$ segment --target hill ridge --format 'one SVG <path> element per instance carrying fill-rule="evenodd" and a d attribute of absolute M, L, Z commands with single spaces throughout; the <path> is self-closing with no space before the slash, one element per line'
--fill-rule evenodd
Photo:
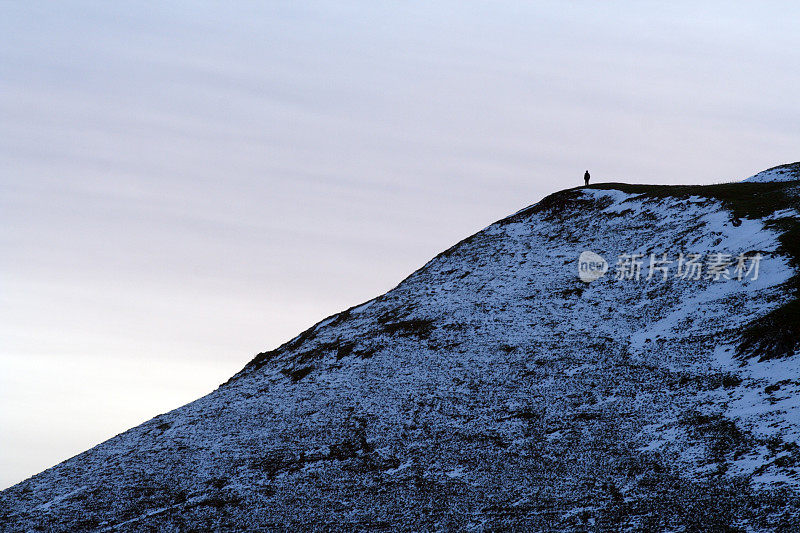
<path fill-rule="evenodd" d="M 525 528 L 538 530 L 715 528 L 734 524 L 758 530 L 799 524 L 800 421 L 792 413 L 800 387 L 800 367 L 795 363 L 796 335 L 782 320 L 796 303 L 797 256 L 793 241 L 797 217 L 797 183 L 773 182 L 696 186 L 601 184 L 561 191 L 496 222 L 442 252 L 383 295 L 326 318 L 274 350 L 262 352 L 217 390 L 187 405 L 153 419 L 0 493 L 0 525 L 9 529 L 71 530 L 340 528 L 461 529 Z M 747 254 L 753 251 L 764 252 L 759 279 L 627 279 L 616 275 L 614 258 L 634 254 L 676 257 L 679 252 Z M 588 249 L 609 260 L 609 273 L 588 284 L 578 278 L 578 255 Z"/>

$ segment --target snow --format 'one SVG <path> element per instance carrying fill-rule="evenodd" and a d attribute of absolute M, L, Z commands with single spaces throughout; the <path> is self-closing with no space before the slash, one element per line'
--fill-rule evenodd
<path fill-rule="evenodd" d="M 767 222 L 799 215 L 786 209 L 763 219 L 745 219 L 736 227 L 721 203 L 696 195 L 687 199 L 642 197 L 617 190 L 584 189 L 569 193 L 556 209 L 528 208 L 494 224 L 437 257 L 386 294 L 317 324 L 205 397 L 145 423 L 0 494 L 0 507 L 14 530 L 125 528 L 178 530 L 187 523 L 202 529 L 376 529 L 386 522 L 424 529 L 488 529 L 579 530 L 620 515 L 630 529 L 643 529 L 648 513 L 658 515 L 664 529 L 691 530 L 692 500 L 701 498 L 713 508 L 722 487 L 736 496 L 713 510 L 749 517 L 743 528 L 762 530 L 771 519 L 766 514 L 738 512 L 759 501 L 749 490 L 800 489 L 792 444 L 800 438 L 800 364 L 792 358 L 744 364 L 733 356 L 741 328 L 789 300 L 784 284 L 795 272 L 780 248 L 778 231 Z M 613 271 L 619 254 L 742 253 L 757 249 L 766 252 L 758 280 L 617 280 Z M 603 256 L 611 267 L 606 275 L 588 284 L 577 279 L 577 258 L 586 249 Z"/>
<path fill-rule="evenodd" d="M 800 163 L 793 163 L 772 168 L 759 173 L 745 179 L 746 182 L 774 182 L 795 181 L 800 180 Z"/>

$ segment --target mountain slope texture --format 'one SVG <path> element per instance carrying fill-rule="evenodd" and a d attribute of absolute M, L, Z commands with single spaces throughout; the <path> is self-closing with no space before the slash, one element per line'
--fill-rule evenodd
<path fill-rule="evenodd" d="M 275 350 L 258 354 L 246 367 L 206 397 L 151 420 L 0 493 L 0 529 L 7 531 L 472 530 L 611 531 L 620 530 L 721 531 L 796 531 L 800 526 L 800 308 L 800 163 L 773 168 L 743 182 L 706 186 L 600 185 L 563 191 L 496 223 L 443 252 L 384 295 L 326 319 Z M 590 283 L 579 278 L 579 255 L 586 250 L 598 255 L 593 268 L 608 271 Z"/>

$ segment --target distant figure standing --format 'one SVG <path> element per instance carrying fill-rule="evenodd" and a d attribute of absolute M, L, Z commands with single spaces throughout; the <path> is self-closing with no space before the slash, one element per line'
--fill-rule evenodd
<path fill-rule="evenodd" d="M 585 186 L 588 186 L 590 178 L 590 175 L 588 170 L 587 169 L 584 175 Z"/>

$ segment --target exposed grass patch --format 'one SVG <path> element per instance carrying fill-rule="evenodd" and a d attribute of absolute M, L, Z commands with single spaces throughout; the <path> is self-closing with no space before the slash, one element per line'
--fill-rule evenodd
<path fill-rule="evenodd" d="M 391 335 L 396 335 L 408 337 L 413 336 L 423 339 L 429 338 L 433 328 L 433 320 L 421 318 L 407 318 L 413 310 L 413 306 L 395 308 L 385 313 L 378 318 L 378 322 L 381 326 L 383 331 Z"/>
<path fill-rule="evenodd" d="M 713 390 L 721 388 L 733 388 L 741 385 L 742 379 L 737 375 L 726 372 L 715 372 L 717 373 L 699 374 L 681 374 L 677 384 L 682 387 L 688 386 L 692 386 L 696 387 L 700 390 Z"/>
<path fill-rule="evenodd" d="M 310 366 L 304 367 L 297 369 L 293 369 L 289 368 L 281 370 L 281 373 L 291 378 L 292 382 L 297 382 L 301 380 L 309 374 L 314 370 L 314 365 Z"/>
<path fill-rule="evenodd" d="M 601 413 L 584 411 L 583 412 L 579 412 L 573 415 L 573 420 L 578 421 L 586 421 L 597 420 L 601 418 Z"/>
<path fill-rule="evenodd" d="M 734 421 L 719 414 L 707 415 L 695 412 L 690 414 L 681 421 L 689 427 L 696 437 L 706 442 L 709 448 L 711 460 L 720 464 L 721 466 L 725 464 L 726 457 L 730 455 L 737 459 L 750 448 L 751 436 L 739 428 Z"/>
<path fill-rule="evenodd" d="M 393 322 L 389 322 L 382 325 L 384 331 L 391 335 L 396 334 L 400 336 L 414 336 L 425 339 L 429 337 L 433 327 L 433 321 L 429 319 L 410 319 Z"/>
<path fill-rule="evenodd" d="M 782 386 L 793 382 L 787 379 L 786 380 L 782 380 L 774 384 L 765 387 L 764 389 L 765 393 L 769 394 L 773 394 L 779 390 Z"/>
<path fill-rule="evenodd" d="M 337 346 L 336 351 L 336 359 L 340 360 L 350 355 L 353 351 L 356 345 L 355 342 L 343 342 Z"/>

